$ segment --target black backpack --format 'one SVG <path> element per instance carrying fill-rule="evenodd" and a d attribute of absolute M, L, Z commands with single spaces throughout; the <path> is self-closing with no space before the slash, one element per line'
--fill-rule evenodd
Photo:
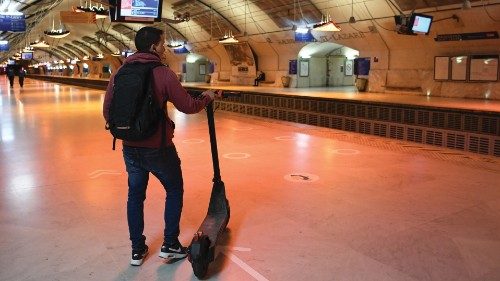
<path fill-rule="evenodd" d="M 155 133 L 161 123 L 163 129 L 162 136 L 162 145 L 164 145 L 165 125 L 166 116 L 162 105 L 160 105 L 156 99 L 153 91 L 152 72 L 153 68 L 164 65 L 158 62 L 152 63 L 129 63 L 122 66 L 114 78 L 113 96 L 109 110 L 108 126 L 110 131 L 113 136 L 113 151 L 115 148 L 116 139 L 128 141 L 138 141 L 146 139 Z"/>

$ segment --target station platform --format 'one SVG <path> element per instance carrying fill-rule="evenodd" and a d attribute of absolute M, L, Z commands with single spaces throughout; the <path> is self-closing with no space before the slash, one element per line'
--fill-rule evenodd
<path fill-rule="evenodd" d="M 423 144 L 500 157 L 500 100 L 487 100 L 425 96 L 392 93 L 388 94 L 376 93 L 358 92 L 355 87 L 323 88 L 281 88 L 261 86 L 234 86 L 220 85 L 212 86 L 206 83 L 183 83 L 184 87 L 191 89 L 219 89 L 241 93 L 241 98 L 233 98 L 216 102 L 220 110 L 235 112 L 241 114 L 354 132 Z M 55 76 L 34 76 L 33 78 L 54 82 L 105 89 L 108 79 L 99 79 L 74 78 Z"/>
<path fill-rule="evenodd" d="M 385 280 L 389 281 L 442 280 L 500 281 L 500 160 L 496 156 L 314 125 L 239 113 L 240 107 L 246 110 L 268 109 L 245 95 L 242 101 L 226 101 L 215 114 L 221 171 L 231 207 L 231 219 L 214 263 L 210 267 L 207 280 Z M 151 252 L 141 267 L 129 266 L 131 252 L 126 218 L 127 178 L 120 148 L 113 152 L 111 135 L 105 130 L 102 114 L 103 91 L 27 78 L 24 88 L 10 88 L 5 77 L 0 77 L 0 260 L 0 280 L 197 280 L 187 259 L 168 263 L 157 257 L 163 238 L 163 212 L 165 191 L 157 180 L 151 176 L 145 207 L 145 234 Z M 207 121 L 204 112 L 192 115 L 181 114 L 169 104 L 168 113 L 176 124 L 174 142 L 181 158 L 184 178 L 184 207 L 182 215 L 180 241 L 187 246 L 206 213 L 212 182 L 211 160 Z M 273 103 L 267 93 L 261 93 L 261 102 Z M 290 100 L 278 99 L 278 105 L 285 105 Z M 301 99 L 299 114 L 307 103 Z"/>

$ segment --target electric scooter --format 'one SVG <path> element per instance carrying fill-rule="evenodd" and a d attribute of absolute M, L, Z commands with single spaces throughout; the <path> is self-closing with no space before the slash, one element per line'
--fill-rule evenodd
<path fill-rule="evenodd" d="M 230 210 L 229 203 L 226 197 L 224 183 L 221 178 L 220 171 L 216 138 L 214 116 L 214 108 L 213 101 L 206 107 L 209 130 L 212 158 L 214 174 L 212 190 L 207 214 L 205 218 L 195 234 L 188 249 L 188 259 L 191 263 L 195 276 L 200 279 L 204 278 L 208 270 L 208 266 L 215 258 L 215 248 L 225 229 L 229 221 L 230 215 Z M 240 93 L 232 92 L 226 92 L 221 97 L 240 96 Z M 201 90 L 187 90 L 192 95 L 200 95 Z"/>

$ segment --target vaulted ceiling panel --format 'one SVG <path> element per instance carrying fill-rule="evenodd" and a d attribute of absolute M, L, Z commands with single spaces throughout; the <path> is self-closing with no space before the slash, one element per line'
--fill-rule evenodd
<path fill-rule="evenodd" d="M 65 47 L 69 49 L 73 50 L 74 53 L 77 53 L 79 57 L 87 55 L 88 54 L 81 49 L 71 44 L 67 43 L 65 43 L 64 46 Z"/>
<path fill-rule="evenodd" d="M 61 50 L 68 54 L 70 54 L 72 58 L 78 57 L 79 55 L 77 53 L 70 49 L 63 46 L 57 46 L 56 48 Z"/>
<path fill-rule="evenodd" d="M 222 15 L 216 11 L 212 9 L 207 5 L 200 1 L 196 0 L 182 0 L 172 4 L 172 9 L 180 14 L 189 13 L 191 20 L 195 22 L 214 38 L 219 38 L 223 36 L 230 31 L 234 34 L 238 34 L 240 33 L 239 29 Z"/>
<path fill-rule="evenodd" d="M 87 44 L 77 40 L 75 40 L 71 42 L 73 43 L 73 44 L 85 50 L 91 55 L 95 55 L 99 52 Z"/>
<path fill-rule="evenodd" d="M 112 51 L 104 44 L 106 43 L 101 42 L 94 38 L 88 36 L 84 36 L 83 35 L 82 40 L 92 45 L 92 47 L 98 48 L 100 49 L 102 53 L 112 53 Z"/>
<path fill-rule="evenodd" d="M 301 0 L 297 1 L 291 0 L 276 0 L 272 1 L 264 0 L 259 0 L 251 2 L 267 13 L 276 24 L 281 28 L 292 27 L 293 25 L 308 24 L 316 23 L 321 21 L 322 15 L 321 11 L 309 0 Z"/>
<path fill-rule="evenodd" d="M 434 7 L 450 5 L 457 4 L 461 4 L 465 1 L 461 0 L 393 0 L 401 9 L 405 11 L 409 11 L 417 9 L 430 8 Z M 482 0 L 473 0 L 470 2 L 477 2 Z"/>
<path fill-rule="evenodd" d="M 97 31 L 95 34 L 97 38 L 98 38 L 100 42 L 106 42 L 114 46 L 116 49 L 121 50 L 125 48 L 129 49 L 129 46 L 122 41 L 111 34 L 103 31 Z"/>

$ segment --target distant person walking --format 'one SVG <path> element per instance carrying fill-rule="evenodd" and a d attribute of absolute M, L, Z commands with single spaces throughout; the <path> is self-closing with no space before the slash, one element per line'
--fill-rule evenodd
<path fill-rule="evenodd" d="M 21 88 L 22 88 L 24 84 L 24 80 L 26 75 L 26 70 L 22 67 L 19 71 L 18 75 L 19 77 L 19 84 Z"/>
<path fill-rule="evenodd" d="M 7 69 L 7 76 L 9 80 L 10 84 L 10 87 L 13 88 L 14 84 L 15 73 L 13 68 L 9 67 Z"/>

